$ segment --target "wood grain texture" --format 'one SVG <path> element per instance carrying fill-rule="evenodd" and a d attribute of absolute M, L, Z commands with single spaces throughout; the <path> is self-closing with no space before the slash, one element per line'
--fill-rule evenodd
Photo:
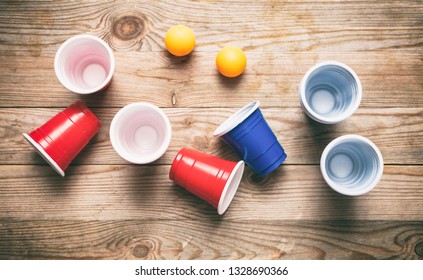
<path fill-rule="evenodd" d="M 353 68 L 359 76 L 363 87 L 363 97 L 360 108 L 423 107 L 423 54 L 418 52 L 404 53 L 397 52 L 391 53 L 352 52 L 330 53 L 284 53 L 279 51 L 269 52 L 258 52 L 246 51 L 248 62 L 246 73 L 235 79 L 223 78 L 215 68 L 215 57 L 217 52 L 201 52 L 196 50 L 189 58 L 178 58 L 170 57 L 163 52 L 155 53 L 129 52 L 115 53 L 116 67 L 111 85 L 102 93 L 80 96 L 66 90 L 57 79 L 53 68 L 54 54 L 36 57 L 24 56 L 0 56 L 2 63 L 0 70 L 0 107 L 65 107 L 80 98 L 89 105 L 95 107 L 122 107 L 132 102 L 147 101 L 162 107 L 199 107 L 203 108 L 228 107 L 241 107 L 252 100 L 259 99 L 264 107 L 290 108 L 299 107 L 298 88 L 302 78 L 309 68 L 318 62 L 326 60 L 336 60 L 344 62 Z"/>
<path fill-rule="evenodd" d="M 319 223 L 307 221 L 299 222 L 269 222 L 260 220 L 249 223 L 235 221 L 227 224 L 218 220 L 203 222 L 197 220 L 171 221 L 118 220 L 114 221 L 27 221 L 0 219 L 0 259 L 260 259 L 423 259 L 421 248 L 423 244 L 423 224 L 415 222 L 352 222 L 338 221 Z"/>
<path fill-rule="evenodd" d="M 0 160 L 0 259 L 423 259 L 423 6 L 421 1 L 326 1 L 186 1 L 29 1 L 0 1 Z M 288 154 L 287 162 L 265 178 L 256 177 L 248 167 L 235 198 L 225 215 L 219 216 L 212 207 L 171 182 L 168 177 L 171 161 L 180 148 L 187 147 L 232 160 L 240 159 L 228 146 L 211 135 L 216 127 L 239 108 L 254 100 L 259 100 L 264 115 Z M 309 120 L 300 109 L 297 93 L 300 81 L 310 67 L 323 60 L 336 60 L 346 63 L 356 71 L 363 85 L 363 98 L 359 109 L 352 117 L 337 125 L 325 126 Z M 347 197 L 335 193 L 323 181 L 318 164 L 322 150 L 332 139 L 345 134 L 359 134 L 369 138 L 381 149 L 385 163 L 384 175 L 376 188 L 364 197 Z M 110 123 L 115 113 L 128 103 L 141 101 L 150 102 L 163 108 L 172 123 L 173 137 L 168 152 L 152 165 L 129 165 L 114 152 L 108 137 Z M 33 150 L 22 136 L 77 100 L 83 100 L 104 123 L 98 134 L 73 162 L 62 179 Z M 57 80 L 53 67 L 55 52 L 66 39 L 78 34 L 92 34 L 103 38 L 115 52 L 116 68 L 111 85 L 101 93 L 83 96 L 69 92 Z M 174 24 L 186 24 L 194 30 L 197 39 L 195 51 L 188 57 L 178 58 L 171 56 L 164 48 L 163 37 L 167 29 Z M 225 45 L 235 45 L 244 49 L 249 63 L 244 74 L 237 79 L 226 79 L 219 75 L 215 66 L 215 55 Z"/>
<path fill-rule="evenodd" d="M 162 39 L 169 26 L 184 22 L 190 25 L 198 37 L 197 46 L 198 50 L 214 51 L 230 42 L 241 47 L 254 50 L 268 50 L 285 52 L 294 51 L 334 52 L 343 51 L 416 50 L 421 53 L 423 25 L 421 17 L 423 9 L 419 2 L 404 1 L 371 2 L 365 1 L 293 1 L 247 2 L 239 1 L 216 1 L 203 3 L 194 1 L 176 1 L 172 3 L 141 1 L 111 1 L 106 3 L 94 2 L 61 2 L 9 1 L 1 4 L 1 28 L 8 35 L 3 44 L 10 51 L 28 51 L 34 54 L 41 53 L 40 42 L 55 46 L 74 34 L 89 33 L 105 38 L 115 50 L 124 51 L 132 50 L 141 51 L 163 51 Z M 141 19 L 141 24 L 133 33 L 122 30 L 116 38 L 115 27 L 123 16 L 130 16 Z M 9 19 L 14 18 L 13 24 Z M 49 39 L 44 38 L 48 33 Z M 24 9 L 26 14 L 21 14 Z"/>
<path fill-rule="evenodd" d="M 367 195 L 359 197 L 347 197 L 333 191 L 324 183 L 319 166 L 286 165 L 279 168 L 267 177 L 257 177 L 247 170 L 230 208 L 223 217 L 217 217 L 216 209 L 176 185 L 168 177 L 170 166 L 96 165 L 81 165 L 69 168 L 65 178 L 59 176 L 48 166 L 22 165 L 24 166 L 0 166 L 1 181 L 0 196 L 2 200 L 0 211 L 0 218 L 39 219 L 57 219 L 61 220 L 72 219 L 94 220 L 133 219 L 176 219 L 191 220 L 195 219 L 206 222 L 212 219 L 221 219 L 222 223 L 234 220 L 240 221 L 263 219 L 267 221 L 282 220 L 404 220 L 423 221 L 423 198 L 422 180 L 423 166 L 385 166 L 384 174 L 378 186 Z"/>
<path fill-rule="evenodd" d="M 84 3 L 60 3 L 21 1 L 0 4 L 0 38 L 0 61 L 4 64 L 0 69 L 0 106 L 54 107 L 65 106 L 75 99 L 74 95 L 62 87 L 56 78 L 53 69 L 54 55 L 61 43 L 73 35 L 88 33 L 102 37 L 114 48 L 117 62 L 113 83 L 100 98 L 95 95 L 84 98 L 95 106 L 120 107 L 130 102 L 143 101 L 154 102 L 167 107 L 217 107 L 228 106 L 237 107 L 253 99 L 259 99 L 269 106 L 291 107 L 299 105 L 296 94 L 299 83 L 306 70 L 319 61 L 331 59 L 340 60 L 352 66 L 362 79 L 365 95 L 362 107 L 411 107 L 423 105 L 422 94 L 423 86 L 422 67 L 423 23 L 421 16 L 423 9 L 419 3 L 395 1 L 389 3 L 348 2 L 263 2 L 246 4 L 242 1 L 225 1 L 203 3 L 186 1 L 171 3 L 143 1 L 132 2 Z M 214 60 L 219 48 L 230 43 L 242 47 L 246 52 L 248 59 L 248 69 L 241 78 L 233 80 L 223 79 L 215 69 Z M 193 54 L 187 58 L 174 58 L 165 51 L 162 39 L 168 27 L 182 22 L 193 28 L 197 37 L 197 45 Z"/>
<path fill-rule="evenodd" d="M 402 109 L 360 109 L 349 119 L 339 124 L 330 126 L 319 124 L 307 118 L 300 108 L 270 108 L 262 110 L 266 119 L 288 154 L 285 164 L 319 164 L 321 154 L 328 143 L 336 137 L 346 134 L 358 134 L 369 138 L 380 148 L 386 164 L 419 164 L 423 162 L 423 112 L 422 108 Z M 171 109 L 164 108 L 164 112 L 168 115 L 171 122 L 173 133 L 171 144 L 165 155 L 153 164 L 171 164 L 176 153 L 183 147 L 187 147 L 235 161 L 239 160 L 239 156 L 227 145 L 217 138 L 213 137 L 213 132 L 221 123 L 239 108 L 222 109 L 218 108 L 208 109 L 177 108 Z M 0 159 L 0 164 L 46 164 L 22 136 L 23 131 L 29 133 L 64 108 L 40 109 L 32 109 L 0 108 L 0 137 L 6 141 L 0 142 L 0 149 L 3 155 Z M 75 160 L 73 164 L 129 164 L 112 149 L 109 137 L 109 130 L 111 121 L 119 108 L 108 109 L 100 108 L 93 108 L 103 124 L 98 134 Z"/>

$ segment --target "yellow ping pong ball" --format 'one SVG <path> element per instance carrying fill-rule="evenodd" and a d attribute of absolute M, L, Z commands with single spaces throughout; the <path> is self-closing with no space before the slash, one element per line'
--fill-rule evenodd
<path fill-rule="evenodd" d="M 223 75 L 227 77 L 236 77 L 242 74 L 246 67 L 247 61 L 245 53 L 239 48 L 234 46 L 229 46 L 222 48 L 219 52 L 216 57 L 216 66 L 219 72 Z"/>
<path fill-rule="evenodd" d="M 189 27 L 182 25 L 177 25 L 168 29 L 168 30 L 164 38 L 164 42 L 167 50 L 172 54 L 176 56 L 184 56 L 190 54 L 194 48 L 195 44 L 195 36 L 193 31 Z"/>

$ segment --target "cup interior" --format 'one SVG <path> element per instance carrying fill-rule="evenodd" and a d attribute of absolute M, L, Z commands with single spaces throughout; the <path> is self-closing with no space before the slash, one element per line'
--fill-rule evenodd
<path fill-rule="evenodd" d="M 303 98 L 308 107 L 313 115 L 319 119 L 328 119 L 328 122 L 338 122 L 350 116 L 357 109 L 361 99 L 361 85 L 357 75 L 348 66 L 338 63 L 326 63 L 314 68 L 306 77 L 304 84 L 304 94 Z"/>
<path fill-rule="evenodd" d="M 239 110 L 231 116 L 218 127 L 213 134 L 215 136 L 219 137 L 225 134 L 230 131 L 241 123 L 251 115 L 258 108 L 260 104 L 259 101 L 253 101 Z"/>
<path fill-rule="evenodd" d="M 56 73 L 59 79 L 65 87 L 72 91 L 79 93 L 91 93 L 99 90 L 105 87 L 110 81 L 114 66 L 114 58 L 111 50 L 104 41 L 96 37 L 87 35 L 80 35 L 72 38 L 65 42 L 58 51 L 56 55 L 55 64 Z"/>
<path fill-rule="evenodd" d="M 219 202 L 217 210 L 218 210 L 218 214 L 221 215 L 226 211 L 233 199 L 235 195 L 243 175 L 245 165 L 243 161 L 239 161 L 235 167 L 234 168 L 222 192 Z"/>
<path fill-rule="evenodd" d="M 328 184 L 338 192 L 349 195 L 360 195 L 366 193 L 376 186 L 381 177 L 383 170 L 383 161 L 380 152 L 374 144 L 365 138 L 344 138 L 339 141 L 330 143 L 323 153 L 321 165 L 323 175 Z"/>
<path fill-rule="evenodd" d="M 170 123 L 167 117 L 161 109 L 151 104 L 145 103 L 133 103 L 123 108 L 117 113 L 112 122 L 110 130 L 110 136 L 113 147 L 120 156 L 132 163 L 143 164 L 153 162 L 163 155 L 170 143 L 171 135 L 171 128 Z"/>

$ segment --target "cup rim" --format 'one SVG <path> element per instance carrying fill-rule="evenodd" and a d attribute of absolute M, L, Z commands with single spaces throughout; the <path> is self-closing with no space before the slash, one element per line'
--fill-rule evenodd
<path fill-rule="evenodd" d="M 113 118 L 110 126 L 109 135 L 111 143 L 114 149 L 121 157 L 129 162 L 136 164 L 147 164 L 153 162 L 161 157 L 167 150 L 170 144 L 172 133 L 171 125 L 169 120 L 166 114 L 157 106 L 153 104 L 145 102 L 137 102 L 135 103 L 131 103 L 120 109 Z M 162 144 L 158 150 L 154 152 L 151 156 L 129 156 L 125 153 L 122 152 L 117 139 L 117 131 L 119 119 L 129 110 L 133 110 L 131 109 L 136 108 L 140 111 L 147 108 L 152 109 L 160 115 L 165 124 L 166 129 L 165 138 Z"/>
<path fill-rule="evenodd" d="M 31 136 L 26 133 L 23 133 L 24 138 L 28 141 L 42 158 L 59 174 L 63 177 L 65 176 L 64 170 L 62 170 L 59 166 L 48 154 L 41 145 L 38 144 Z"/>
<path fill-rule="evenodd" d="M 374 143 L 367 138 L 359 135 L 349 134 L 338 137 L 331 141 L 325 148 L 321 156 L 320 165 L 321 172 L 324 179 L 329 186 L 335 191 L 344 195 L 353 196 L 357 196 L 362 195 L 372 190 L 379 182 L 383 174 L 384 164 L 383 158 L 381 152 Z M 327 174 L 326 165 L 325 163 L 328 155 L 332 148 L 342 142 L 344 142 L 347 140 L 357 140 L 363 142 L 371 147 L 377 154 L 378 162 L 381 167 L 376 174 L 375 178 L 371 184 L 365 188 L 358 190 L 360 191 L 346 189 L 339 186 L 331 180 Z"/>
<path fill-rule="evenodd" d="M 220 197 L 217 209 L 219 215 L 223 215 L 229 207 L 235 195 L 240 184 L 241 180 L 243 176 L 245 165 L 244 161 L 241 160 L 236 164 L 231 173 L 225 185 Z M 236 176 L 240 174 L 239 178 Z M 226 196 L 229 195 L 228 197 Z"/>
<path fill-rule="evenodd" d="M 301 80 L 299 90 L 299 97 L 301 104 L 304 108 L 306 112 L 310 117 L 316 121 L 327 124 L 334 124 L 342 121 L 353 115 L 358 108 L 361 102 L 362 96 L 362 85 L 360 80 L 358 76 L 354 70 L 346 64 L 337 61 L 331 60 L 323 61 L 316 64 L 309 69 Z M 322 116 L 318 114 L 311 108 L 306 100 L 305 92 L 306 90 L 306 82 L 311 74 L 317 69 L 324 66 L 331 66 L 329 65 L 337 66 L 346 69 L 353 77 L 357 84 L 358 89 L 356 101 L 351 109 L 343 114 L 337 117 L 328 117 Z"/>
<path fill-rule="evenodd" d="M 109 45 L 105 41 L 100 38 L 96 36 L 87 34 L 77 35 L 70 38 L 65 41 L 59 48 L 56 53 L 54 63 L 54 69 L 57 77 L 61 84 L 66 88 L 71 91 L 75 93 L 82 94 L 89 94 L 97 92 L 101 90 L 107 86 L 110 82 L 112 78 L 115 68 L 115 60 L 113 52 Z M 59 61 L 60 55 L 67 46 L 71 43 L 81 39 L 90 39 L 95 41 L 101 44 L 106 50 L 109 56 L 110 60 L 110 69 L 108 75 L 104 81 L 99 85 L 93 88 L 85 90 L 75 86 L 67 81 L 63 76 L 60 67 L 60 63 Z"/>
<path fill-rule="evenodd" d="M 240 124 L 259 108 L 260 102 L 258 101 L 253 101 L 237 111 L 233 114 L 227 119 L 214 131 L 213 136 L 218 137 L 219 137 L 227 133 L 236 127 Z"/>

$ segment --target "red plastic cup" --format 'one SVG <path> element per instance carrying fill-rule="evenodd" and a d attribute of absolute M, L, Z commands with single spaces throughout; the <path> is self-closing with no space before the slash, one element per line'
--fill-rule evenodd
<path fill-rule="evenodd" d="M 209 203 L 217 209 L 219 215 L 222 215 L 228 208 L 239 186 L 244 170 L 244 161 L 235 162 L 224 160 L 220 158 L 189 149 L 182 148 L 175 157 L 168 177 L 178 185 Z"/>
<path fill-rule="evenodd" d="M 78 101 L 56 115 L 40 127 L 28 134 L 24 133 L 22 134 L 35 149 L 50 165 L 57 172 L 62 176 L 66 175 L 64 172 L 71 162 L 86 145 L 90 140 L 98 131 L 101 126 L 101 124 L 97 117 L 80 101 Z"/>

